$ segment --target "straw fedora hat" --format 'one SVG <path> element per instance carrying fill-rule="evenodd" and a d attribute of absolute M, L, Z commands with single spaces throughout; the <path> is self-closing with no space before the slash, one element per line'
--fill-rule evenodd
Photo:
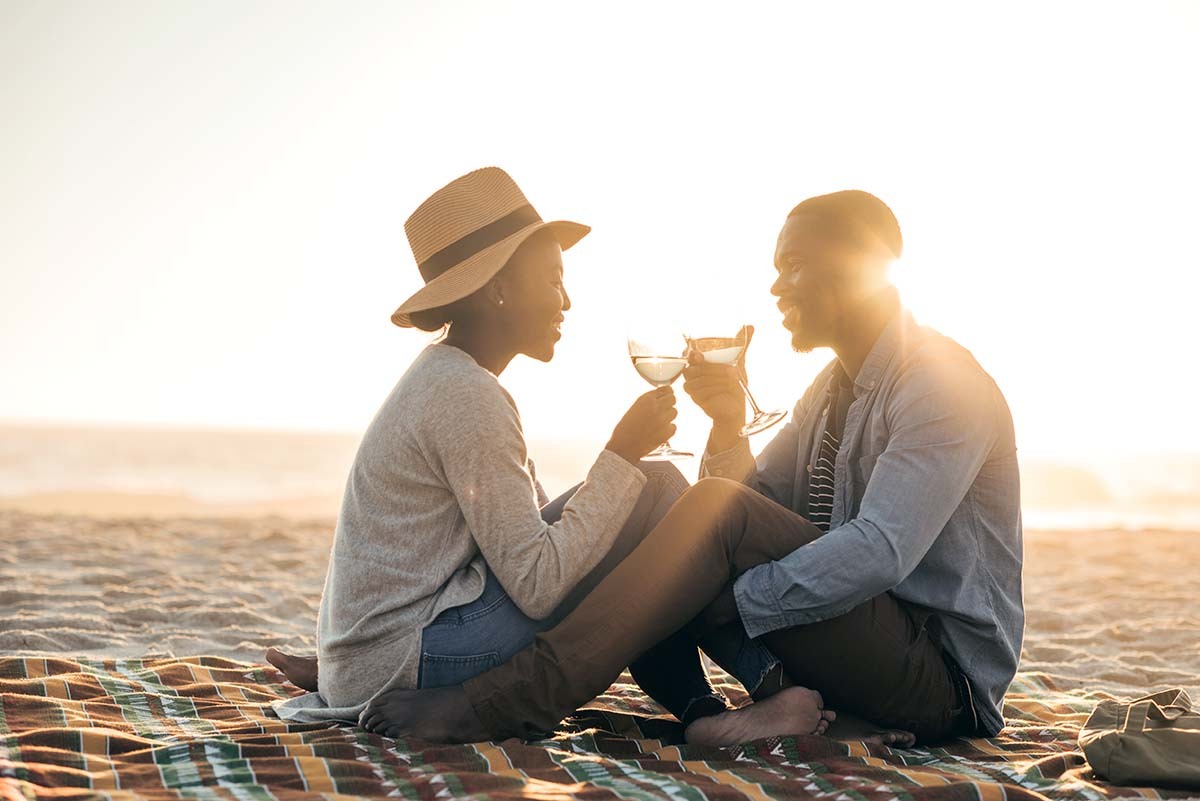
<path fill-rule="evenodd" d="M 464 175 L 437 191 L 419 206 L 407 220 L 404 227 L 420 273 L 425 285 L 396 309 L 390 319 L 400 327 L 413 327 L 410 316 L 414 312 L 441 307 L 472 294 L 499 272 L 522 243 L 536 232 L 547 228 L 553 232 L 563 250 L 570 248 L 591 230 L 589 226 L 569 221 L 543 221 L 512 178 L 500 168 L 488 167 Z"/>

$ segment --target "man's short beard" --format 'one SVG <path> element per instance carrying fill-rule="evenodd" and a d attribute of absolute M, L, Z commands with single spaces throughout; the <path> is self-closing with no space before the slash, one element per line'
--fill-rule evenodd
<path fill-rule="evenodd" d="M 798 341 L 798 335 L 793 333 L 791 341 L 791 346 L 794 352 L 802 354 L 810 353 L 820 346 L 815 343 L 806 341 Z"/>

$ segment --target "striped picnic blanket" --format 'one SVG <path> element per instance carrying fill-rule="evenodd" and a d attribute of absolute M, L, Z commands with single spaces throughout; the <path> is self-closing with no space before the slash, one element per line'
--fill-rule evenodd
<path fill-rule="evenodd" d="M 737 801 L 820 797 L 846 801 L 885 799 L 998 801 L 1023 798 L 1106 799 L 1120 797 L 1170 798 L 1187 793 L 1113 787 L 1094 780 L 1075 745 L 1078 729 L 1097 697 L 1058 691 L 1044 674 L 1021 674 L 1004 710 L 1011 725 L 1002 738 L 955 740 L 944 747 L 903 750 L 819 737 L 771 738 L 727 750 L 680 745 L 680 729 L 625 678 L 570 720 L 556 737 L 530 744 L 516 740 L 461 746 L 437 746 L 410 739 L 391 740 L 350 727 L 284 723 L 271 714 L 270 701 L 298 692 L 272 668 L 211 657 L 137 659 L 12 658 L 0 658 L 0 800 L 9 801 L 44 799 L 218 799 L 260 801 L 342 796 L 401 797 L 414 801 L 464 797 L 548 801 L 571 798 L 694 801 Z"/>

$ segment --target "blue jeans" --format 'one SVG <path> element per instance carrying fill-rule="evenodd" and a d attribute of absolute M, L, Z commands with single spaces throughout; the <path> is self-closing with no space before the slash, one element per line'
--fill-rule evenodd
<path fill-rule="evenodd" d="M 585 576 L 548 618 L 536 621 L 524 615 L 489 569 L 482 596 L 470 603 L 444 611 L 424 629 L 418 687 L 429 688 L 459 684 L 509 660 L 513 655 L 529 646 L 540 631 L 550 629 L 566 616 L 610 571 L 635 549 L 689 486 L 676 467 L 668 462 L 642 462 L 640 466 L 648 480 L 634 508 L 607 555 Z M 630 668 L 643 689 L 686 723 L 690 710 L 711 713 L 716 705 L 724 709 L 724 699 L 710 687 L 701 667 L 695 641 L 687 640 L 681 632 L 644 654 Z M 698 643 L 712 659 L 752 692 L 778 660 L 762 643 L 748 638 L 739 624 L 706 633 Z M 542 518 L 549 523 L 557 522 L 577 486 L 542 508 Z"/>

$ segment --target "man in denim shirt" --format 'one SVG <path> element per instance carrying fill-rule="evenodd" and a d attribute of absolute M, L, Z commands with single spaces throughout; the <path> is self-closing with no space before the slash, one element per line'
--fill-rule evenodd
<path fill-rule="evenodd" d="M 777 503 L 811 519 L 828 532 L 783 558 L 748 570 L 732 586 L 737 615 L 750 638 L 766 637 L 794 679 L 819 688 L 833 705 L 841 687 L 859 693 L 873 682 L 890 690 L 923 691 L 941 679 L 940 653 L 959 700 L 976 719 L 961 729 L 992 735 L 1004 728 L 1000 703 L 1018 665 L 1024 622 L 1021 588 L 1022 540 L 1016 451 L 1011 416 L 1000 390 L 969 352 L 948 338 L 915 324 L 886 280 L 887 265 L 901 253 L 900 230 L 886 204 L 865 192 L 842 192 L 802 202 L 789 216 L 778 239 L 775 260 L 778 277 L 771 289 L 798 352 L 830 346 L 838 357 L 822 371 L 796 406 L 792 418 L 755 461 L 743 436 L 744 403 L 731 368 L 717 365 L 692 366 L 684 387 L 714 421 L 702 473 L 740 480 Z M 898 636 L 897 658 L 877 655 L 892 671 L 830 659 L 814 660 L 794 651 L 820 642 L 827 651 L 850 637 Z M 728 597 L 708 611 L 710 624 L 727 621 L 735 610 Z M 892 721 L 903 729 L 918 724 Z"/>
<path fill-rule="evenodd" d="M 837 356 L 799 400 L 791 420 L 755 461 L 742 435 L 746 404 L 734 366 L 693 362 L 685 373 L 685 389 L 714 421 L 700 478 L 638 547 L 569 616 L 507 662 L 457 687 L 387 691 L 368 705 L 362 725 L 392 735 L 405 730 L 428 740 L 471 740 L 550 731 L 564 714 L 600 692 L 630 663 L 643 687 L 685 723 L 688 742 L 724 745 L 763 735 L 823 731 L 824 703 L 911 734 L 882 740 L 895 744 L 936 741 L 954 735 L 993 735 L 1002 730 L 1001 701 L 1017 667 L 1023 633 L 1019 483 L 1012 418 L 999 389 L 968 352 L 951 340 L 916 324 L 902 308 L 885 274 L 902 247 L 899 225 L 885 203 L 862 191 L 809 198 L 789 214 L 776 245 L 774 294 L 797 351 L 830 346 Z M 751 691 L 757 703 L 730 711 L 707 683 L 695 653 L 697 641 Z"/>

